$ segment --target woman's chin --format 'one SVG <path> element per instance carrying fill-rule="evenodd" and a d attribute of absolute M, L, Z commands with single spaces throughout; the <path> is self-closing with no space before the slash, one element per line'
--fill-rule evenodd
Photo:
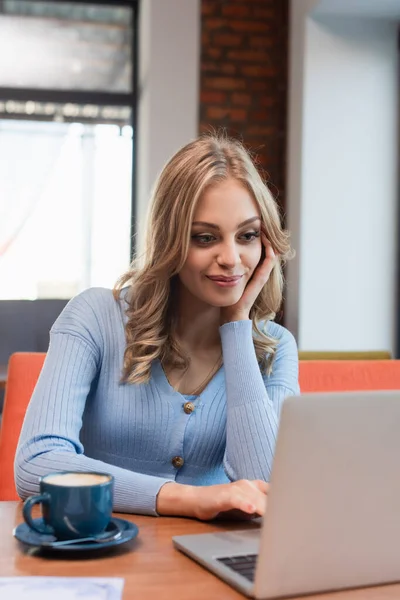
<path fill-rule="evenodd" d="M 215 295 L 210 296 L 206 298 L 204 298 L 205 302 L 217 308 L 223 308 L 231 306 L 237 303 L 240 299 L 242 295 L 242 291 L 241 293 L 234 292 L 236 293 L 232 293 L 226 294 L 224 298 L 219 297 L 215 297 Z"/>

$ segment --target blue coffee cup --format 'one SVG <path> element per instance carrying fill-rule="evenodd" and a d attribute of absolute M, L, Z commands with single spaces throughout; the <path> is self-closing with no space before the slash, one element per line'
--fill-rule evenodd
<path fill-rule="evenodd" d="M 112 475 L 106 473 L 80 472 L 69 472 L 50 473 L 40 479 L 40 495 L 32 496 L 26 499 L 23 506 L 23 517 L 30 528 L 41 534 L 49 534 L 63 540 L 100 535 L 106 528 L 112 517 L 114 479 Z M 42 504 L 43 525 L 32 519 L 32 507 L 36 504 Z"/>

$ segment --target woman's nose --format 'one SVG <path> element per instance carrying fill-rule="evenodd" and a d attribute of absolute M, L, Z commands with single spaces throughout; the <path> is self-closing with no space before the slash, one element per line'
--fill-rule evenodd
<path fill-rule="evenodd" d="M 221 246 L 217 259 L 218 264 L 227 268 L 234 268 L 241 261 L 239 252 L 236 243 L 228 243 L 230 244 L 225 244 Z"/>

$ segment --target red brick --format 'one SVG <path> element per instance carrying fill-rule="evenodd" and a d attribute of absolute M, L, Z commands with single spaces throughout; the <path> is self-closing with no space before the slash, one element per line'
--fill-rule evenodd
<path fill-rule="evenodd" d="M 241 66 L 240 72 L 244 75 L 250 77 L 257 77 L 261 78 L 268 77 L 273 77 L 277 75 L 275 67 L 256 65 L 247 65 L 245 66 Z"/>
<path fill-rule="evenodd" d="M 201 43 L 202 47 L 207 47 L 210 43 L 211 40 L 210 35 L 208 31 L 203 29 L 202 33 L 201 34 Z"/>
<path fill-rule="evenodd" d="M 260 110 L 255 110 L 250 112 L 250 118 L 251 122 L 265 122 L 269 119 L 270 119 L 272 114 L 273 114 L 270 110 L 266 109 L 258 109 Z"/>
<path fill-rule="evenodd" d="M 236 109 L 232 108 L 231 110 L 230 108 L 230 116 L 232 121 L 240 121 L 238 122 L 245 121 L 247 118 L 247 111 L 244 109 Z"/>
<path fill-rule="evenodd" d="M 270 84 L 267 80 L 263 80 L 255 78 L 252 80 L 250 80 L 246 82 L 246 86 L 250 91 L 255 92 L 267 92 L 270 88 Z"/>
<path fill-rule="evenodd" d="M 273 5 L 276 9 L 276 5 L 284 2 L 287 0 L 229 0 L 227 1 L 231 4 L 244 4 L 242 3 L 248 4 L 254 6 L 268 6 Z M 220 0 L 216 0 L 217 2 Z"/>
<path fill-rule="evenodd" d="M 251 51 L 240 49 L 234 50 L 229 50 L 226 55 L 228 60 L 236 61 L 251 62 L 260 62 L 264 63 L 269 57 L 268 53 L 264 50 L 259 51 L 255 50 Z"/>
<path fill-rule="evenodd" d="M 207 119 L 217 120 L 221 120 L 226 118 L 228 113 L 228 111 L 227 107 L 216 107 L 212 106 L 207 108 L 206 115 Z"/>
<path fill-rule="evenodd" d="M 217 6 L 215 2 L 216 1 L 202 0 L 201 5 L 201 12 L 203 16 L 205 16 L 214 15 L 217 11 Z"/>
<path fill-rule="evenodd" d="M 222 55 L 222 50 L 219 48 L 211 47 L 207 47 L 205 50 L 203 47 L 203 56 L 204 56 L 208 58 L 217 59 L 221 57 Z"/>
<path fill-rule="evenodd" d="M 247 128 L 247 132 L 249 136 L 255 135 L 260 136 L 268 136 L 272 135 L 275 131 L 273 127 L 267 127 L 260 125 L 253 125 Z"/>
<path fill-rule="evenodd" d="M 225 63 L 207 62 L 203 61 L 201 65 L 201 70 L 206 73 L 220 74 L 225 75 L 233 75 L 236 73 L 237 69 L 235 65 L 231 63 Z"/>
<path fill-rule="evenodd" d="M 210 31 L 220 29 L 227 27 L 227 21 L 226 19 L 218 18 L 207 18 L 205 21 L 205 26 L 208 31 Z"/>
<path fill-rule="evenodd" d="M 249 40 L 249 44 L 251 48 L 270 48 L 276 45 L 276 40 L 274 40 L 272 36 L 271 38 L 268 34 L 264 36 L 250 36 Z"/>
<path fill-rule="evenodd" d="M 219 63 L 219 67 L 222 73 L 226 75 L 233 75 L 237 73 L 237 68 L 235 64 L 233 63 Z"/>
<path fill-rule="evenodd" d="M 261 106 L 269 108 L 270 107 L 276 106 L 278 102 L 276 97 L 275 96 L 269 97 L 271 96 L 265 96 L 261 98 L 260 101 Z"/>
<path fill-rule="evenodd" d="M 216 107 L 212 106 L 207 109 L 206 117 L 211 120 L 221 120 L 228 119 L 234 122 L 236 121 L 241 122 L 246 120 L 247 116 L 247 111 L 244 109 L 234 109 L 227 107 Z"/>
<path fill-rule="evenodd" d="M 225 47 L 233 47 L 238 46 L 242 43 L 243 39 L 242 35 L 230 33 L 221 33 L 213 35 L 213 41 L 214 45 Z"/>
<path fill-rule="evenodd" d="M 233 17 L 237 18 L 241 18 L 249 16 L 250 12 L 249 6 L 244 3 L 240 4 L 235 5 L 229 4 L 222 7 L 222 14 L 225 16 Z"/>
<path fill-rule="evenodd" d="M 250 106 L 252 101 L 252 97 L 249 94 L 245 93 L 233 93 L 231 97 L 232 104 L 246 106 Z"/>
<path fill-rule="evenodd" d="M 275 10 L 272 8 L 268 9 L 264 8 L 254 7 L 252 12 L 252 16 L 256 18 L 263 19 L 274 19 L 275 15 Z"/>
<path fill-rule="evenodd" d="M 245 80 L 231 77 L 207 77 L 203 79 L 204 88 L 207 89 L 232 91 L 237 90 L 242 90 L 246 88 L 246 84 Z"/>
<path fill-rule="evenodd" d="M 217 104 L 226 102 L 227 97 L 226 93 L 217 91 L 213 91 L 201 90 L 201 94 L 200 98 L 201 104 Z"/>
<path fill-rule="evenodd" d="M 268 32 L 271 28 L 271 24 L 264 21 L 246 21 L 230 21 L 229 26 L 233 31 L 248 32 Z"/>
<path fill-rule="evenodd" d="M 203 132 L 214 132 L 223 127 L 228 135 L 239 138 L 258 155 L 258 168 L 264 178 L 269 179 L 272 192 L 284 209 L 286 145 L 287 73 L 289 0 L 201 0 L 202 10 L 202 32 L 200 90 L 199 130 Z"/>
<path fill-rule="evenodd" d="M 215 63 L 216 62 L 206 62 L 203 60 L 201 64 L 201 68 L 202 72 L 208 73 L 211 72 L 217 72 L 218 75 L 219 71 L 219 70 Z"/>

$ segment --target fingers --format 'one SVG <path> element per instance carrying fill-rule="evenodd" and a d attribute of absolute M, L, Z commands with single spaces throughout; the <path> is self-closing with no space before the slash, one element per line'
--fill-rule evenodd
<path fill-rule="evenodd" d="M 267 482 L 260 480 L 254 480 L 250 483 L 253 483 L 259 490 L 265 494 L 268 494 L 270 487 L 270 486 Z"/>
<path fill-rule="evenodd" d="M 248 496 L 241 494 L 236 494 L 232 499 L 233 503 L 231 509 L 237 509 L 247 514 L 253 514 L 257 513 L 257 501 L 253 500 L 249 500 Z"/>
<path fill-rule="evenodd" d="M 234 514 L 241 513 L 252 517 L 264 515 L 266 506 L 266 498 L 264 494 L 262 498 L 255 497 L 250 500 L 247 495 L 243 493 L 236 492 L 231 494 L 229 498 L 220 508 L 217 514 Z"/>
<path fill-rule="evenodd" d="M 217 516 L 218 519 L 229 520 L 229 521 L 233 520 L 248 521 L 258 517 L 258 515 L 254 513 L 250 514 L 242 511 L 238 509 L 233 509 L 228 511 L 220 513 Z"/>
<path fill-rule="evenodd" d="M 230 485 L 238 487 L 238 492 L 234 499 L 235 501 L 240 502 L 240 505 L 231 506 L 232 508 L 236 508 L 248 514 L 256 514 L 261 516 L 264 515 L 266 507 L 266 497 L 268 490 L 268 485 L 265 481 L 257 480 L 252 481 L 246 480 L 242 480 Z"/>
<path fill-rule="evenodd" d="M 237 505 L 235 504 L 234 508 L 240 510 L 246 514 L 257 516 L 262 516 L 265 514 L 266 506 L 266 499 L 265 495 L 262 495 L 255 497 L 250 501 L 244 496 L 238 495 L 236 499 L 237 501 Z"/>
<path fill-rule="evenodd" d="M 262 270 L 265 266 L 269 274 L 277 262 L 278 260 L 278 255 L 276 255 L 270 242 L 266 237 L 265 233 L 261 232 L 261 237 L 265 250 L 265 258 L 262 264 L 260 266 Z"/>
<path fill-rule="evenodd" d="M 250 516 L 263 516 L 265 513 L 269 486 L 266 482 L 259 480 L 241 480 L 236 482 L 211 486 L 200 487 L 196 492 L 197 499 L 195 512 L 194 516 L 202 520 L 206 520 L 213 519 L 222 513 L 236 512 L 238 511 Z"/>
<path fill-rule="evenodd" d="M 252 277 L 246 289 L 246 293 L 255 297 L 257 297 L 262 288 L 268 280 L 272 270 L 278 262 L 278 258 L 273 249 L 271 244 L 264 233 L 261 231 L 261 237 L 265 250 L 265 258 L 258 266 L 254 272 Z"/>
<path fill-rule="evenodd" d="M 276 262 L 277 256 L 274 251 L 271 244 L 268 240 L 264 234 L 261 235 L 265 238 L 264 245 L 266 249 L 266 259 L 272 261 Z"/>

